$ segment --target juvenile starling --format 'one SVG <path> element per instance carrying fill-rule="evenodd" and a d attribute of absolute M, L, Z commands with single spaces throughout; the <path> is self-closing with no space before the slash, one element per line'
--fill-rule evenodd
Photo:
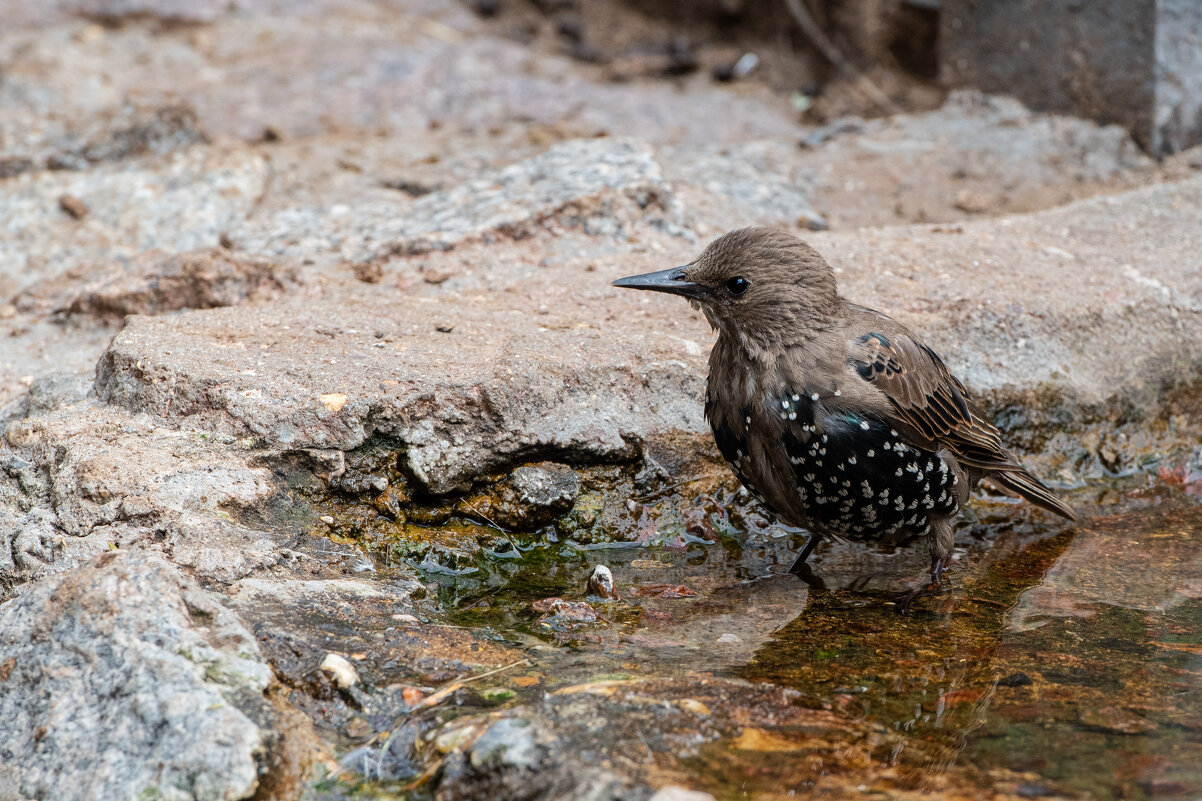
<path fill-rule="evenodd" d="M 721 236 L 690 265 L 617 280 L 615 286 L 680 294 L 701 310 L 719 334 L 710 356 L 705 412 L 720 451 L 744 487 L 780 518 L 813 534 L 794 566 L 802 565 L 821 536 L 897 544 L 924 535 L 930 547 L 932 583 L 938 583 L 953 550 L 952 522 L 973 487 L 982 477 L 1054 513 L 1075 520 L 1073 511 L 1023 468 L 940 357 L 904 326 L 880 312 L 848 302 L 838 295 L 834 273 L 817 251 L 789 234 L 764 228 L 744 228 Z"/>

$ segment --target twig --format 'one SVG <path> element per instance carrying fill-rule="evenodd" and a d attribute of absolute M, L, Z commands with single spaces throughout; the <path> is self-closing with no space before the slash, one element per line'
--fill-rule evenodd
<path fill-rule="evenodd" d="M 808 39 L 832 65 L 875 103 L 891 114 L 899 113 L 900 109 L 887 95 L 868 78 L 860 73 L 843 55 L 817 23 L 801 0 L 785 0 L 786 6 Z"/>
<path fill-rule="evenodd" d="M 504 535 L 506 539 L 514 549 L 518 559 L 525 559 L 521 550 L 513 540 L 509 532 L 481 512 L 473 505 L 467 501 L 463 501 L 464 505 L 491 526 Z"/>
<path fill-rule="evenodd" d="M 530 662 L 530 659 L 522 659 L 508 665 L 477 675 L 454 681 L 425 698 L 412 709 L 410 713 L 441 703 L 446 698 L 468 683 L 473 682 Z"/>
<path fill-rule="evenodd" d="M 691 478 L 681 481 L 647 494 L 638 497 L 633 499 L 640 503 L 648 501 L 683 486 L 701 481 L 707 478 L 711 474 L 700 474 Z"/>

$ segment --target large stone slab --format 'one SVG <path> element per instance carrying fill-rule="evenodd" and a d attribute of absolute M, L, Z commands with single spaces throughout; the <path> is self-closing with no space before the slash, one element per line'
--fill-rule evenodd
<path fill-rule="evenodd" d="M 267 757 L 274 713 L 263 694 L 273 680 L 250 632 L 219 601 L 159 557 L 111 552 L 73 573 L 50 577 L 24 588 L 18 597 L 0 606 L 0 732 L 0 797 L 75 799 L 239 799 L 253 796 L 260 782 L 259 767 Z"/>
<path fill-rule="evenodd" d="M 542 454 L 578 462 L 633 458 L 641 439 L 663 430 L 702 431 L 703 346 L 688 338 L 705 333 L 693 319 L 657 323 L 674 336 L 616 327 L 567 307 L 539 314 L 538 300 L 499 295 L 443 299 L 412 297 L 377 287 L 345 286 L 333 297 L 156 318 L 132 317 L 98 367 L 97 392 L 104 400 L 191 427 L 253 437 L 274 448 L 355 448 L 376 434 L 404 442 L 408 468 L 428 490 L 438 493 L 467 488 L 474 478 L 494 468 Z"/>
<path fill-rule="evenodd" d="M 1159 392 L 1196 380 L 1200 363 L 1194 342 L 1202 330 L 1202 178 L 1082 201 L 1045 212 L 950 226 L 873 229 L 854 234 L 816 234 L 811 241 L 840 271 L 844 295 L 887 311 L 922 333 L 975 393 L 1001 404 L 1051 408 L 1063 400 L 1071 412 L 1127 405 L 1136 417 L 1154 411 Z"/>
<path fill-rule="evenodd" d="M 1192 0 L 1104 0 L 1087 3 L 1064 0 L 1034 3 L 1029 0 L 946 0 L 941 7 L 941 67 L 945 79 L 956 86 L 974 86 L 986 91 L 1013 94 L 1036 109 L 1062 111 L 1124 125 L 1148 151 L 1161 156 L 1202 142 L 1202 6 Z"/>
<path fill-rule="evenodd" d="M 277 491 L 268 469 L 249 465 L 254 456 L 230 441 L 218 442 L 208 435 L 163 428 L 113 409 L 92 406 L 10 423 L 0 444 L 0 580 L 17 581 L 68 569 L 114 547 L 138 547 L 156 551 L 210 581 L 228 582 L 279 562 L 293 537 L 285 532 L 261 530 L 238 519 L 245 517 L 260 519 Z"/>
<path fill-rule="evenodd" d="M 380 434 L 400 441 L 409 470 L 431 492 L 461 489 L 494 468 L 548 455 L 571 462 L 633 458 L 642 439 L 671 431 L 699 432 L 707 330 L 702 318 L 675 299 L 612 290 L 607 281 L 620 275 L 682 262 L 700 248 L 680 238 L 648 235 L 644 252 L 609 251 L 601 263 L 532 261 L 539 248 L 522 242 L 491 246 L 474 276 L 420 290 L 409 285 L 332 285 L 321 299 L 293 298 L 263 305 L 130 320 L 100 361 L 96 389 L 102 399 L 183 426 L 257 438 L 275 447 L 351 449 Z M 816 235 L 810 240 L 839 270 L 845 296 L 888 311 L 920 331 L 977 394 L 996 404 L 1060 404 L 1076 411 L 1129 405 L 1135 414 L 1149 413 L 1160 390 L 1196 375 L 1195 339 L 1202 335 L 1202 179 L 1081 202 L 1055 211 L 946 228 L 915 227 Z M 573 243 L 607 250 L 592 237 L 576 234 Z"/>
<path fill-rule="evenodd" d="M 276 3 L 148 2 L 141 0 L 86 0 L 78 3 L 0 4 L 0 17 L 14 22 L 0 34 L 0 62 L 9 67 L 0 97 L 50 119 L 121 103 L 127 95 L 161 101 L 171 97 L 187 97 L 207 132 L 254 140 L 269 130 L 290 138 L 350 130 L 420 138 L 430 124 L 462 130 L 522 125 L 564 125 L 578 136 L 605 132 L 653 141 L 737 141 L 748 137 L 793 136 L 800 128 L 789 105 L 762 86 L 747 85 L 734 92 L 701 79 L 684 91 L 669 82 L 649 83 L 636 92 L 603 79 L 570 58 L 536 52 L 522 43 L 481 35 L 483 27 L 465 4 L 431 0 L 383 5 L 355 0 Z M 38 128 L 15 119 L 13 129 L 40 139 Z M 130 23 L 106 28 L 83 25 L 86 18 Z M 138 23 L 157 18 L 176 28 Z M 79 80 L 79 75 L 99 75 L 105 80 Z"/>
<path fill-rule="evenodd" d="M 266 161 L 251 149 L 235 146 L 196 147 L 162 156 L 101 165 L 91 170 L 26 172 L 0 183 L 0 214 L 4 235 L 0 240 L 0 289 L 15 290 L 39 278 L 50 277 L 82 262 L 102 262 L 127 258 L 154 247 L 173 252 L 217 245 L 223 233 L 248 214 L 266 187 L 268 173 Z M 63 197 L 75 198 L 84 208 L 78 217 L 64 210 Z"/>
<path fill-rule="evenodd" d="M 623 210 L 641 217 L 643 208 L 665 206 L 672 196 L 648 147 L 633 140 L 572 140 L 555 146 L 542 153 L 446 191 L 435 192 L 410 204 L 402 200 L 286 210 L 265 219 L 255 219 L 229 234 L 237 247 L 273 257 L 362 261 L 445 249 L 482 236 L 521 238 L 552 222 L 581 226 L 593 233 L 617 234 Z"/>

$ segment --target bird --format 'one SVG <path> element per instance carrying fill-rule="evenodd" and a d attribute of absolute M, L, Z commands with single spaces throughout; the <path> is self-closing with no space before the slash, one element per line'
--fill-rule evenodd
<path fill-rule="evenodd" d="M 939 585 L 954 549 L 953 523 L 975 486 L 983 479 L 1050 512 L 1074 521 L 1074 511 L 1024 468 L 964 385 L 951 372 L 938 354 L 909 329 L 882 312 L 850 302 L 839 295 L 835 273 L 818 251 L 786 231 L 752 226 L 721 235 L 685 266 L 617 279 L 612 286 L 668 293 L 684 297 L 703 313 L 718 335 L 709 357 L 704 411 L 719 450 L 741 484 L 776 517 L 811 534 L 790 570 L 799 572 L 822 537 L 899 545 L 925 537 L 930 553 L 930 585 Z"/>

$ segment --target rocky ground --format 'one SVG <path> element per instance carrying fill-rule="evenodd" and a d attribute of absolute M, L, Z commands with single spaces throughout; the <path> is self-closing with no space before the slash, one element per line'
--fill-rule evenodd
<path fill-rule="evenodd" d="M 1007 98 L 909 88 L 912 112 L 801 120 L 772 59 L 770 76 L 717 84 L 705 70 L 670 78 L 659 22 L 632 45 L 639 13 L 616 5 L 606 64 L 567 44 L 559 12 L 427 2 L 157 2 L 78 0 L 38 4 L 0 1 L 0 357 L 0 798 L 328 799 L 352 797 L 692 799 L 736 794 L 910 797 L 929 790 L 975 798 L 1183 796 L 1201 785 L 1185 770 L 1202 710 L 1155 701 L 1180 691 L 1198 605 L 1198 341 L 1202 336 L 1202 155 L 1188 152 L 1156 164 L 1121 129 L 1029 112 Z M 1039 473 L 1072 495 L 1084 518 L 1075 530 L 985 494 L 975 502 L 952 592 L 904 621 L 855 594 L 896 589 L 921 570 L 922 554 L 834 546 L 815 555 L 815 587 L 782 574 L 801 538 L 765 519 L 717 462 L 700 407 L 710 330 L 685 304 L 610 288 L 612 278 L 685 263 L 719 232 L 753 222 L 794 230 L 832 260 L 846 296 L 890 312 L 928 337 Z M 1029 762 L 1005 763 L 953 741 L 871 693 L 913 648 L 912 670 L 888 692 L 918 692 L 957 737 L 986 731 L 1017 753 L 1039 750 L 1000 724 L 1041 705 L 1099 737 L 1148 736 L 1160 761 L 1104 789 Z M 1151 631 L 1156 663 L 1109 660 L 1055 627 L 1098 623 Z M 1064 696 L 1056 671 L 1120 669 L 1147 680 L 1130 698 Z M 865 688 L 813 666 L 852 629 L 876 649 L 842 646 Z M 584 599 L 586 575 L 601 561 L 613 567 L 622 599 Z M 1161 569 L 1149 572 L 1130 546 L 1146 533 Z M 698 43 L 702 61 L 728 59 L 731 44 Z M 1052 669 L 1040 653 L 1077 660 Z"/>

